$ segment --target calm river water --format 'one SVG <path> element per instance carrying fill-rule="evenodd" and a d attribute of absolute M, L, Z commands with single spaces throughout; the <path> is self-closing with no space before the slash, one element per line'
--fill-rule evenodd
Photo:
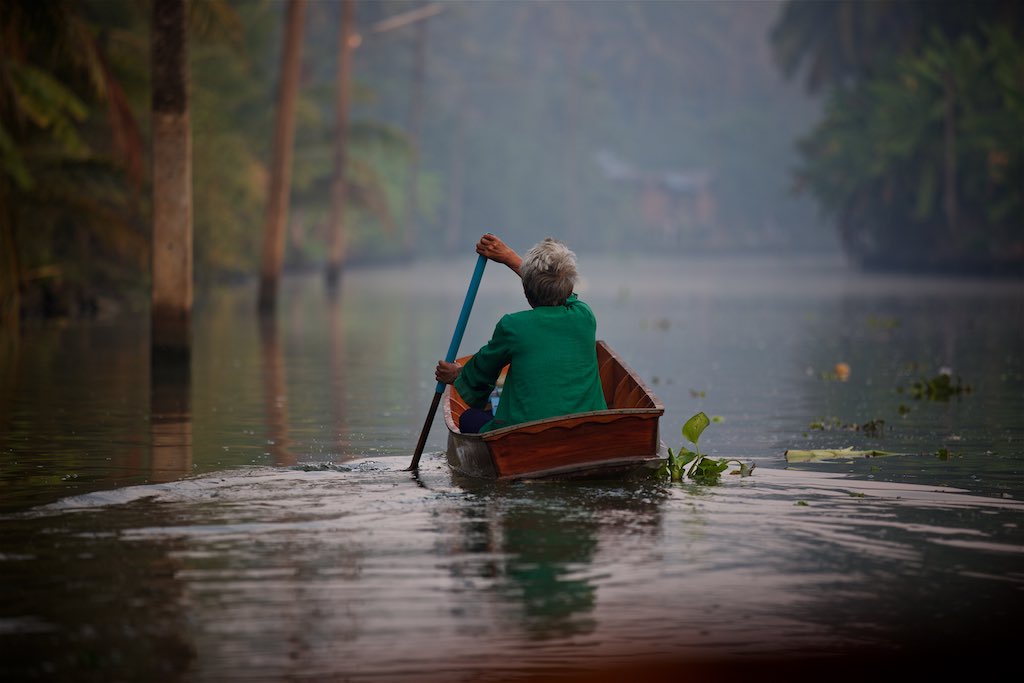
<path fill-rule="evenodd" d="M 0 340 L 0 679 L 5 680 L 253 681 L 258 680 L 467 680 L 660 678 L 703 672 L 710 677 L 807 673 L 835 678 L 871 663 L 900 663 L 940 673 L 960 658 L 987 664 L 1012 653 L 1024 599 L 1024 283 L 860 275 L 829 259 L 607 259 L 583 255 L 581 295 L 598 313 L 598 334 L 644 377 L 666 406 L 661 435 L 668 445 L 682 445 L 680 427 L 697 410 L 719 418 L 701 437 L 703 451 L 757 463 L 752 478 L 725 476 L 720 485 L 635 483 L 480 483 L 453 477 L 444 463 L 445 428 L 437 416 L 418 477 L 404 473 L 433 393 L 433 366 L 446 350 L 474 261 L 349 271 L 339 300 L 328 302 L 319 277 L 286 280 L 276 326 L 257 323 L 253 288 L 212 291 L 197 307 L 192 372 L 150 374 L 146 318 L 28 326 L 17 340 Z M 470 353 L 486 340 L 499 314 L 525 306 L 514 274 L 490 263 L 461 350 Z M 897 455 L 787 464 L 787 449 L 880 449 Z M 960 381 L 964 392 L 940 401 L 914 395 L 914 384 L 942 373 Z M 840 361 L 851 368 L 846 382 L 833 376 Z"/>

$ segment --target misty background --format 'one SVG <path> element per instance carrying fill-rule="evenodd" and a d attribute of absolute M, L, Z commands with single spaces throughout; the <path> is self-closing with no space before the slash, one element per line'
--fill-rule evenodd
<path fill-rule="evenodd" d="M 785 83 L 773 63 L 767 37 L 781 3 L 611 3 L 447 2 L 436 18 L 386 34 L 368 34 L 357 52 L 356 73 L 372 90 L 358 108 L 358 117 L 385 121 L 410 131 L 416 127 L 412 100 L 417 69 L 423 69 L 420 202 L 411 223 L 421 251 L 467 249 L 480 231 L 491 230 L 524 247 L 547 235 L 557 235 L 579 249 L 824 248 L 836 243 L 826 227 L 816 220 L 811 202 L 792 197 L 789 171 L 796 163 L 794 139 L 812 124 L 819 107 L 794 84 Z M 372 3 L 360 7 L 360 25 L 371 27 L 395 10 L 396 3 Z M 330 35 L 310 34 L 312 48 L 330 45 Z M 329 15 L 331 7 L 323 4 L 312 9 Z M 417 41 L 422 41 L 423 61 L 417 61 Z"/>
<path fill-rule="evenodd" d="M 310 2 L 292 33 L 302 50 L 297 72 L 285 73 L 281 62 L 290 3 L 277 0 L 198 0 L 187 5 L 187 100 L 192 142 L 191 246 L 197 292 L 214 283 L 252 279 L 259 273 L 275 166 L 272 149 L 283 84 L 295 85 L 294 130 L 281 264 L 271 272 L 317 270 L 334 257 L 350 266 L 470 253 L 478 235 L 492 230 L 520 250 L 551 234 L 581 252 L 704 254 L 728 252 L 843 254 L 852 266 L 870 269 L 993 274 L 1024 272 L 1024 240 L 1021 236 L 1024 93 L 1021 10 L 1015 2 L 727 2 L 509 2 L 395 0 L 355 3 L 350 51 L 351 99 L 344 150 L 343 253 L 332 256 L 332 186 L 339 185 L 336 156 L 342 2 Z M 0 47 L 0 308 L 6 315 L 87 317 L 122 308 L 146 309 L 152 269 L 153 213 L 151 75 L 152 3 L 126 0 L 32 3 L 2 0 L 5 39 Z"/>

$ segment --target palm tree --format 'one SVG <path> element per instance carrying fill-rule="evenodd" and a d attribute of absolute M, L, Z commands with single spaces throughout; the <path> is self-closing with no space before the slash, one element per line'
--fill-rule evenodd
<path fill-rule="evenodd" d="M 134 215 L 137 208 L 122 181 L 126 169 L 135 189 L 141 184 L 142 138 L 127 97 L 92 19 L 81 3 L 59 0 L 37 3 L 0 0 L 0 317 L 6 324 L 17 321 L 20 306 L 18 289 L 28 283 L 66 279 L 70 270 L 91 268 L 72 263 L 75 255 L 56 256 L 52 245 L 58 242 L 101 246 L 130 262 L 141 271 L 146 242 Z M 97 150 L 109 148 L 107 141 L 92 145 L 97 130 L 89 114 L 106 107 L 106 129 L 98 134 L 110 137 L 116 156 Z M 114 27 L 105 34 L 113 42 L 127 33 Z M 134 18 L 131 7 L 119 8 L 129 15 L 127 24 Z M 89 263 L 86 254 L 78 253 L 77 259 Z"/>
<path fill-rule="evenodd" d="M 805 86 L 809 92 L 816 93 L 828 86 L 863 76 L 882 60 L 901 50 L 912 36 L 916 12 L 911 3 L 877 2 L 859 2 L 855 0 L 838 0 L 834 2 L 817 2 L 810 0 L 793 0 L 784 6 L 770 36 L 776 60 L 786 77 L 793 77 L 800 68 L 804 68 Z"/>

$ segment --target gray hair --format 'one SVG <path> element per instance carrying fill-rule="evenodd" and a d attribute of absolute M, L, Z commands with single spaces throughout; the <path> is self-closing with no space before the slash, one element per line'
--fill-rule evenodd
<path fill-rule="evenodd" d="M 549 237 L 533 246 L 526 254 L 519 268 L 525 294 L 532 307 L 562 305 L 572 293 L 577 280 L 576 255 L 564 244 Z"/>

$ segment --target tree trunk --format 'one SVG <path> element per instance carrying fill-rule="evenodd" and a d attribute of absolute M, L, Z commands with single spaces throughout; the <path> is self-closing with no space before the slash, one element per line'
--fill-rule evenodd
<path fill-rule="evenodd" d="M 326 275 L 328 290 L 334 292 L 337 287 L 346 253 L 347 236 L 344 218 L 347 201 L 347 183 L 346 172 L 349 118 L 351 99 L 351 64 L 355 38 L 355 0 L 343 0 L 340 21 L 337 71 L 333 178 L 331 188 L 331 206 L 328 229 L 330 249 Z"/>
<path fill-rule="evenodd" d="M 260 313 L 270 313 L 276 308 L 277 290 L 283 263 L 285 240 L 285 224 L 287 219 L 290 188 L 294 133 L 294 114 L 300 76 L 303 25 L 306 0 L 289 0 L 287 11 L 275 125 L 269 190 L 264 233 L 263 253 L 258 303 Z"/>
<path fill-rule="evenodd" d="M 189 115 L 186 19 L 187 11 L 185 0 L 155 0 L 153 5 L 152 64 L 152 111 L 153 205 L 151 320 L 151 344 L 155 360 L 164 354 L 187 359 L 190 352 L 193 286 L 191 138 Z"/>

